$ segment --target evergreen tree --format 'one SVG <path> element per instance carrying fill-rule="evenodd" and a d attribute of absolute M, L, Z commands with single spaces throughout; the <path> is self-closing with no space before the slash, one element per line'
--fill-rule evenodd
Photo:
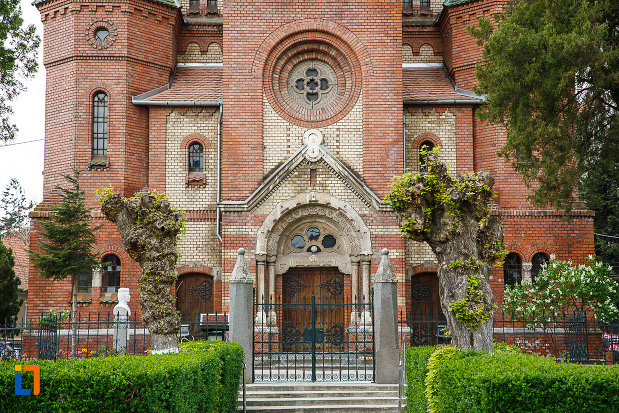
<path fill-rule="evenodd" d="M 532 201 L 539 206 L 551 205 L 558 209 L 570 210 L 575 200 L 576 189 L 582 176 L 587 175 L 596 180 L 601 170 L 607 173 L 616 190 L 616 165 L 611 165 L 619 149 L 619 2 L 615 0 L 529 0 L 514 2 L 501 14 L 495 16 L 497 25 L 484 17 L 479 19 L 478 26 L 468 28 L 483 46 L 484 62 L 477 66 L 478 92 L 486 95 L 487 99 L 478 114 L 482 119 L 507 127 L 506 143 L 499 154 L 511 161 L 514 167 L 533 190 Z M 612 203 L 617 193 L 596 191 L 598 204 L 606 202 L 601 197 Z M 619 234 L 604 232 L 614 236 Z"/>
<path fill-rule="evenodd" d="M 24 192 L 18 180 L 12 177 L 4 190 L 0 199 L 0 236 L 5 237 L 14 232 L 23 238 L 27 246 L 29 240 L 29 223 L 28 212 L 34 205 L 33 201 L 27 200 Z"/>
<path fill-rule="evenodd" d="M 4 325 L 6 321 L 13 319 L 18 313 L 23 301 L 18 295 L 18 287 L 21 282 L 15 273 L 13 268 L 15 261 L 11 249 L 7 249 L 0 240 L 0 325 Z"/>
<path fill-rule="evenodd" d="M 90 209 L 86 208 L 85 201 L 85 192 L 80 189 L 79 178 L 79 171 L 74 170 L 72 175 L 64 175 L 65 180 L 70 184 L 68 188 L 56 187 L 60 192 L 61 201 L 52 207 L 52 213 L 49 220 L 42 221 L 40 234 L 42 241 L 39 247 L 41 252 L 29 251 L 35 268 L 39 269 L 42 277 L 56 281 L 71 277 L 72 281 L 72 314 L 73 332 L 74 338 L 76 331 L 75 319 L 77 310 L 77 289 L 78 275 L 83 272 L 89 271 L 100 265 L 92 249 L 97 240 L 94 234 L 101 226 L 91 227 L 92 218 Z M 76 357 L 76 344 L 74 339 L 72 345 L 72 356 Z"/>

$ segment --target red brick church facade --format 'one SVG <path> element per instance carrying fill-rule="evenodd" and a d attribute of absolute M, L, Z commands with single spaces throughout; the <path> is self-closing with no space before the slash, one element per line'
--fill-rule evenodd
<path fill-rule="evenodd" d="M 115 226 L 103 219 L 93 191 L 111 186 L 127 197 L 144 188 L 165 192 L 173 204 L 187 212 L 187 230 L 179 242 L 181 253 L 174 292 L 180 311 L 225 311 L 228 307 L 228 282 L 239 248 L 245 248 L 258 295 L 279 296 L 289 288 L 315 287 L 335 276 L 348 297 L 367 295 L 383 248 L 389 248 L 391 260 L 398 277 L 398 305 L 403 312 L 412 312 L 424 287 L 435 290 L 436 261 L 426 244 L 406 241 L 398 232 L 396 218 L 382 202 L 393 176 L 420 167 L 419 151 L 422 145 L 440 146 L 452 173 L 486 170 L 496 178 L 496 214 L 502 217 L 506 243 L 511 253 L 505 268 L 493 269 L 491 283 L 500 306 L 505 284 L 532 277 L 543 258 L 553 254 L 579 262 L 593 252 L 593 213 L 578 210 L 569 224 L 557 212 L 535 208 L 526 201 L 527 192 L 514 170 L 495 155 L 504 142 L 504 130 L 479 122 L 475 116 L 481 97 L 473 94 L 475 64 L 481 60 L 481 50 L 465 29 L 480 17 L 499 12 L 508 2 L 489 0 L 405 1 L 189 0 L 37 0 L 44 27 L 44 63 L 47 71 L 44 200 L 35 211 L 31 247 L 37 249 L 39 222 L 49 217 L 48 205 L 55 200 L 54 189 L 73 168 L 77 168 L 97 225 L 101 223 L 96 250 L 106 267 L 80 277 L 79 311 L 107 313 L 113 308 L 118 286 L 131 288 L 132 306 L 139 314 L 138 287 L 139 266 L 126 254 Z M 50 283 L 29 267 L 29 316 L 34 316 L 53 308 L 69 308 L 71 282 Z"/>

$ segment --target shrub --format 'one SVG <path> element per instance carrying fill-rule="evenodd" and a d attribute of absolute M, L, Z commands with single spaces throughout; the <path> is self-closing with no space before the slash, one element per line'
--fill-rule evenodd
<path fill-rule="evenodd" d="M 499 352 L 492 355 L 485 353 L 461 352 L 448 357 L 443 357 L 440 363 L 430 367 L 430 375 L 434 370 L 436 387 L 441 389 L 431 394 L 437 411 L 442 412 L 569 412 L 619 411 L 619 369 L 609 366 L 585 366 L 556 363 L 553 359 L 513 352 Z"/>
<path fill-rule="evenodd" d="M 436 346 L 425 346 L 423 347 L 412 347 L 406 350 L 406 372 L 407 386 L 406 390 L 407 406 L 407 411 L 411 413 L 427 413 L 427 405 L 424 392 L 425 388 L 425 378 L 428 372 L 427 365 L 428 359 L 432 353 L 436 350 Z"/>
<path fill-rule="evenodd" d="M 41 369 L 41 393 L 36 396 L 14 396 L 14 365 L 24 363 L 16 360 L 0 363 L 0 411 L 57 412 L 112 412 L 117 411 L 142 412 L 232 412 L 236 410 L 236 395 L 242 370 L 243 350 L 238 344 L 215 342 L 197 342 L 182 347 L 181 353 L 145 356 L 99 357 L 90 359 L 28 362 L 28 364 L 38 364 Z M 25 373 L 23 388 L 32 388 L 31 373 Z"/>

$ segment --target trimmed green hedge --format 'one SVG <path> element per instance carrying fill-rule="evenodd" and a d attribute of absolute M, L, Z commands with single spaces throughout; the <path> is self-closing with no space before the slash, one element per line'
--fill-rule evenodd
<path fill-rule="evenodd" d="M 183 345 L 180 354 L 139 356 L 99 357 L 94 359 L 47 361 L 5 361 L 0 364 L 0 412 L 7 412 L 166 412 L 235 412 L 237 407 L 237 393 L 242 372 L 243 350 L 238 344 L 219 342 L 196 342 Z M 41 368 L 41 390 L 38 396 L 14 396 L 14 364 L 38 364 Z M 32 388 L 32 373 L 24 373 L 23 388 Z"/>
<path fill-rule="evenodd" d="M 427 413 L 427 402 L 424 394 L 425 386 L 425 378 L 428 372 L 427 363 L 430 356 L 436 350 L 436 346 L 426 346 L 422 347 L 412 347 L 406 350 L 406 370 L 407 386 L 406 390 L 407 406 L 407 411 L 411 413 Z"/>
<path fill-rule="evenodd" d="M 493 355 L 471 352 L 460 352 L 438 364 L 436 371 L 436 378 L 440 391 L 433 394 L 439 412 L 507 412 L 511 413 L 524 412 L 619 412 L 619 368 L 611 366 L 583 366 L 572 364 L 558 363 L 553 359 L 523 354 L 497 352 Z"/>
<path fill-rule="evenodd" d="M 619 368 L 615 366 L 584 366 L 557 362 L 553 359 L 524 354 L 516 346 L 495 343 L 495 355 L 473 352 L 457 352 L 452 346 L 424 347 L 409 348 L 406 353 L 408 386 L 406 395 L 408 412 L 414 413 L 437 412 L 507 412 L 511 413 L 526 412 L 568 412 L 572 413 L 619 412 Z"/>

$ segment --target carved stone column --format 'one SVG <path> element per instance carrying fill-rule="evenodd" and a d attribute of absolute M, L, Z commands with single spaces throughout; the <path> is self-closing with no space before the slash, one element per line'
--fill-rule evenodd
<path fill-rule="evenodd" d="M 256 317 L 255 321 L 256 325 L 261 325 L 266 324 L 266 315 L 262 305 L 259 305 L 266 301 L 265 292 L 265 283 L 266 261 L 266 254 L 256 254 L 256 274 L 257 278 L 256 283 L 256 302 L 259 303 L 256 310 Z"/>
<path fill-rule="evenodd" d="M 353 303 L 357 303 L 360 301 L 359 294 L 359 274 L 360 256 L 350 256 L 351 264 L 351 289 L 352 293 L 351 295 L 351 299 Z M 351 312 L 351 324 L 358 324 L 359 320 L 358 308 L 355 306 Z"/>
<path fill-rule="evenodd" d="M 363 294 L 361 300 L 362 302 L 366 303 L 370 303 L 370 273 L 371 255 L 367 254 L 361 255 L 362 275 L 362 283 L 363 281 L 362 290 Z M 366 308 L 361 312 L 360 319 L 361 324 L 366 325 L 372 325 L 372 320 L 370 312 Z"/>
<path fill-rule="evenodd" d="M 268 300 L 271 304 L 275 302 L 275 268 L 276 256 L 267 256 L 268 287 L 269 294 L 268 295 Z M 276 313 L 273 306 L 271 306 L 268 316 L 268 321 L 269 325 L 274 325 L 277 323 L 276 318 Z"/>
<path fill-rule="evenodd" d="M 522 264 L 523 278 L 523 282 L 531 283 L 532 281 L 531 271 L 532 269 L 532 263 L 524 263 Z"/>

